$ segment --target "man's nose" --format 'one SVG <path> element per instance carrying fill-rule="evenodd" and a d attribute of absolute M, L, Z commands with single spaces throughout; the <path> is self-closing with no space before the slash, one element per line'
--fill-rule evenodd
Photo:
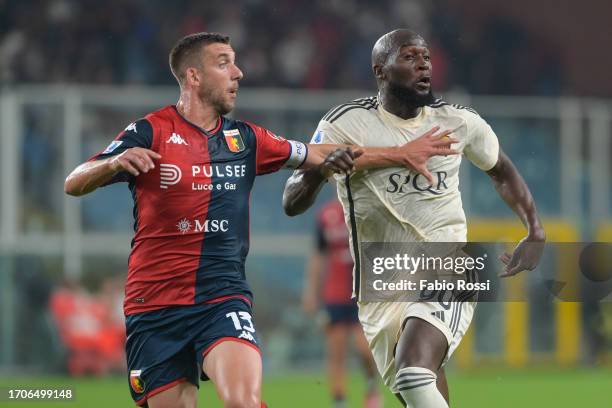
<path fill-rule="evenodd" d="M 431 67 L 431 62 L 427 60 L 423 57 L 419 57 L 418 60 L 418 66 L 417 66 L 419 70 L 429 70 Z"/>
<path fill-rule="evenodd" d="M 233 80 L 241 80 L 243 77 L 243 72 L 237 67 L 239 66 L 234 65 L 234 71 L 232 77 Z"/>

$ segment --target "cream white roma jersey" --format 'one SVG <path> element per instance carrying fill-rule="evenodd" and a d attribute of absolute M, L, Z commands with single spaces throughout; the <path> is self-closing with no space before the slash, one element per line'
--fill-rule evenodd
<path fill-rule="evenodd" d="M 498 140 L 490 126 L 473 110 L 439 100 L 428 106 L 422 107 L 417 117 L 405 120 L 386 111 L 378 102 L 377 96 L 361 99 L 333 108 L 321 120 L 311 142 L 380 147 L 400 146 L 417 138 L 435 126 L 440 126 L 440 130 L 453 130 L 452 136 L 460 142 L 451 146 L 463 154 L 429 159 L 427 166 L 436 181 L 432 186 L 424 176 L 401 167 L 367 170 L 355 173 L 350 178 L 336 174 L 338 194 L 344 208 L 345 218 L 349 230 L 356 271 L 359 275 L 359 246 L 361 242 L 409 242 L 422 241 L 445 242 L 465 242 L 467 238 L 467 228 L 459 188 L 459 169 L 462 157 L 466 157 L 479 168 L 486 171 L 492 168 L 497 162 L 499 150 Z M 359 294 L 358 278 L 354 284 L 355 294 Z"/>

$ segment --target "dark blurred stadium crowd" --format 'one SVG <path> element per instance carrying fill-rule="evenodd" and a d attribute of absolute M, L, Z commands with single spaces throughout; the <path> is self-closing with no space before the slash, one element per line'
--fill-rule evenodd
<path fill-rule="evenodd" d="M 216 31 L 229 34 L 238 53 L 237 63 L 245 73 L 244 85 L 301 88 L 348 88 L 367 89 L 373 87 L 369 56 L 373 43 L 382 34 L 396 27 L 408 27 L 423 34 L 430 44 L 435 71 L 435 89 L 439 91 L 460 90 L 478 94 L 526 94 L 557 95 L 564 91 L 563 71 L 555 47 L 523 28 L 518 22 L 491 16 L 484 25 L 465 24 L 459 9 L 455 10 L 442 0 L 381 1 L 355 0 L 288 0 L 280 1 L 246 0 L 225 1 L 161 0 L 31 0 L 0 0 L 0 84 L 29 83 L 173 84 L 167 65 L 168 51 L 176 40 L 186 34 L 199 31 Z"/>

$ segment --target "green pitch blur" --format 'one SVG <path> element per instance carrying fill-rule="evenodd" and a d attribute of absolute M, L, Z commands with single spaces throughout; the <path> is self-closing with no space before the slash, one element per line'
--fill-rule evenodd
<path fill-rule="evenodd" d="M 612 402 L 610 391 L 612 376 L 612 368 L 604 369 L 584 369 L 570 370 L 536 369 L 523 370 L 491 369 L 448 374 L 452 407 L 489 408 L 524 408 L 537 407 L 574 408 L 578 406 L 593 408 L 610 407 Z M 0 385 L 6 393 L 6 387 L 30 388 L 39 387 L 72 387 L 75 393 L 75 400 L 71 402 L 56 402 L 45 404 L 54 407 L 90 408 L 105 407 L 134 407 L 129 395 L 127 381 L 121 378 L 104 378 L 74 379 L 54 377 L 50 378 L 0 378 Z M 264 397 L 271 408 L 323 408 L 331 406 L 324 373 L 317 375 L 291 375 L 278 378 L 265 378 Z M 363 407 L 364 382 L 358 377 L 353 377 L 349 385 L 349 407 Z M 207 383 L 201 387 L 199 395 L 199 407 L 222 408 L 211 385 Z M 7 403 L 5 399 L 0 406 L 14 406 L 22 408 L 37 408 L 46 403 Z M 390 393 L 384 392 L 385 407 L 402 407 Z"/>

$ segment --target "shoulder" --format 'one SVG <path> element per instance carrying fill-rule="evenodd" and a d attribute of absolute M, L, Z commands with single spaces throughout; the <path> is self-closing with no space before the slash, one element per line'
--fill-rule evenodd
<path fill-rule="evenodd" d="M 476 110 L 470 107 L 454 103 L 449 103 L 442 99 L 437 99 L 433 103 L 427 106 L 431 115 L 433 116 L 437 116 L 443 121 L 449 121 L 453 123 L 459 120 L 464 123 L 468 129 L 474 129 L 487 124 L 485 120 L 480 116 Z"/>
<path fill-rule="evenodd" d="M 120 132 L 115 143 L 116 147 L 120 146 L 116 143 L 125 143 L 140 147 L 149 147 L 152 145 L 153 135 L 153 127 L 150 121 L 146 118 L 141 118 L 129 124 L 124 130 Z M 106 152 L 111 152 L 107 150 Z"/>
<path fill-rule="evenodd" d="M 262 138 L 271 137 L 278 140 L 284 140 L 284 138 L 278 136 L 274 133 L 268 129 L 264 127 L 249 121 L 245 121 L 227 118 L 223 117 L 223 127 L 224 133 L 230 132 L 233 130 L 238 130 L 244 137 L 256 139 Z"/>
<path fill-rule="evenodd" d="M 238 129 L 238 130 L 246 132 L 251 132 L 256 133 L 267 130 L 267 129 L 250 121 L 246 121 L 223 117 L 223 124 L 222 126 L 224 130 Z"/>
<path fill-rule="evenodd" d="M 466 117 L 466 119 L 471 119 L 475 117 L 481 117 L 476 110 L 470 107 L 454 103 L 450 103 L 438 97 L 433 103 L 427 105 L 431 112 L 435 114 L 441 114 Z"/>
<path fill-rule="evenodd" d="M 138 135 L 151 134 L 152 132 L 152 125 L 149 119 L 147 117 L 141 118 L 131 123 L 124 129 L 123 133 L 128 134 L 134 134 Z"/>
<path fill-rule="evenodd" d="M 170 105 L 157 110 L 150 113 L 145 116 L 146 119 L 153 123 L 159 121 L 174 121 L 177 115 L 175 107 Z"/>
<path fill-rule="evenodd" d="M 337 124 L 344 124 L 358 117 L 362 117 L 371 115 L 375 113 L 378 106 L 378 100 L 377 96 L 371 96 L 369 97 L 359 98 L 349 102 L 336 106 L 330 110 L 323 116 L 322 121 Z"/>

